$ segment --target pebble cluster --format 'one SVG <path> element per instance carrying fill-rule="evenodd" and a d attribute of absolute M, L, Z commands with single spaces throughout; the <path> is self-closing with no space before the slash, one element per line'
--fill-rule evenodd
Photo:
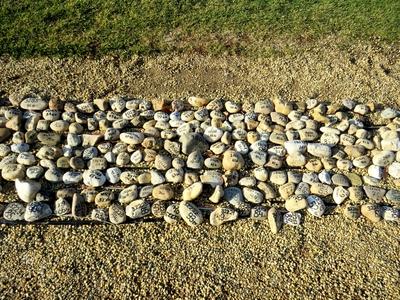
<path fill-rule="evenodd" d="M 381 109 L 372 104 L 360 104 L 353 100 L 344 100 L 342 106 L 312 99 L 303 102 L 285 101 L 278 97 L 253 103 L 238 103 L 221 99 L 212 100 L 196 97 L 175 101 L 132 99 L 120 96 L 109 99 L 96 99 L 92 102 L 74 103 L 31 95 L 12 95 L 0 109 L 0 177 L 3 193 L 7 193 L 7 186 L 15 187 L 19 201 L 0 202 L 0 213 L 7 222 L 23 220 L 30 222 L 52 217 L 90 218 L 94 220 L 118 224 L 145 217 L 163 218 L 168 223 L 185 222 L 191 226 L 198 226 L 207 218 L 212 225 L 219 225 L 245 217 L 257 220 L 268 220 L 272 232 L 277 233 L 284 224 L 299 226 L 303 221 L 305 213 L 321 218 L 331 207 L 353 220 L 362 216 L 373 222 L 383 221 L 399 221 L 400 187 L 400 113 L 392 108 Z M 379 124 L 374 124 L 374 118 L 379 120 Z"/>

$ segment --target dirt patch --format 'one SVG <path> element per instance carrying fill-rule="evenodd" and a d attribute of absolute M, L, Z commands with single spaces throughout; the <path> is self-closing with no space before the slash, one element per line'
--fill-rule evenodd
<path fill-rule="evenodd" d="M 298 228 L 286 227 L 276 237 L 269 232 L 268 224 L 242 220 L 217 229 L 205 224 L 193 230 L 183 225 L 169 226 L 164 223 L 146 223 L 116 226 L 2 226 L 0 234 L 1 245 L 0 258 L 0 292 L 3 298 L 132 298 L 136 295 L 142 298 L 164 298 L 169 297 L 187 299 L 217 298 L 250 299 L 272 298 L 289 299 L 309 298 L 396 299 L 400 291 L 400 230 L 399 226 L 385 223 L 371 224 L 364 220 L 354 222 L 337 215 L 318 219 L 307 216 L 304 225 Z M 165 56 L 127 60 L 109 57 L 100 60 L 80 59 L 55 59 L 45 58 L 18 60 L 3 57 L 0 61 L 0 89 L 6 94 L 31 86 L 63 99 L 90 100 L 94 98 L 122 94 L 138 97 L 175 99 L 195 94 L 213 98 L 222 97 L 238 100 L 256 100 L 277 94 L 299 100 L 312 96 L 337 102 L 348 97 L 398 106 L 400 86 L 400 49 L 387 47 L 358 46 L 346 51 L 326 44 L 289 56 L 276 56 L 257 60 L 239 57 Z"/>

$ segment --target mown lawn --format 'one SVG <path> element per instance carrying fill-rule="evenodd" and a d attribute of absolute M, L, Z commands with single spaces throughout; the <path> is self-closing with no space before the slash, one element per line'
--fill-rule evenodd
<path fill-rule="evenodd" d="M 182 0 L 133 1 L 119 0 L 72 0 L 66 1 L 44 0 L 0 0 L 0 54 L 9 54 L 17 57 L 42 55 L 59 56 L 84 55 L 100 55 L 113 53 L 134 54 L 145 54 L 176 51 L 197 51 L 210 54 L 221 53 L 251 53 L 262 45 L 264 41 L 270 43 L 276 40 L 312 40 L 333 35 L 350 42 L 357 40 L 379 39 L 385 42 L 397 42 L 400 37 L 400 0 L 287 0 L 283 1 L 275 0 Z"/>

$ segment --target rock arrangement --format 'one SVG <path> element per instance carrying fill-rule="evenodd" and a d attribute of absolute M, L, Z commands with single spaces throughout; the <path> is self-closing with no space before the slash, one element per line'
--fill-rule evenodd
<path fill-rule="evenodd" d="M 352 100 L 344 100 L 341 106 L 312 99 L 301 102 L 290 102 L 277 98 L 244 104 L 218 99 L 211 101 L 198 97 L 172 101 L 133 99 L 121 96 L 80 103 L 47 99 L 36 94 L 23 95 L 11 95 L 0 109 L 0 157 L 1 183 L 5 201 L 0 202 L 0 211 L 4 220 L 34 222 L 42 219 L 68 217 L 90 219 L 118 224 L 141 218 L 162 218 L 169 223 L 185 222 L 190 226 L 197 226 L 207 218 L 213 226 L 247 217 L 256 220 L 267 220 L 273 233 L 278 232 L 284 224 L 299 226 L 306 214 L 321 218 L 330 208 L 353 220 L 362 216 L 373 222 L 384 221 L 394 222 L 399 220 L 400 187 L 400 123 L 399 112 L 392 108 L 380 109 L 371 104 L 359 104 Z M 7 187 L 15 188 L 18 202 Z M 380 121 L 374 125 L 374 118 Z"/>

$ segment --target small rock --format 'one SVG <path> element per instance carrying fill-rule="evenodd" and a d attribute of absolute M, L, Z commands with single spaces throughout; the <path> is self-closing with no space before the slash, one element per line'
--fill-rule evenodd
<path fill-rule="evenodd" d="M 39 182 L 31 180 L 22 180 L 16 179 L 15 182 L 15 188 L 20 199 L 25 202 L 30 202 L 34 200 L 37 194 L 41 188 L 41 184 Z"/>
<path fill-rule="evenodd" d="M 340 204 L 349 197 L 349 192 L 345 188 L 341 186 L 338 186 L 334 188 L 333 193 L 333 198 L 335 203 L 339 205 Z"/>
<path fill-rule="evenodd" d="M 17 221 L 24 220 L 25 208 L 23 204 L 18 202 L 14 202 L 7 204 L 7 205 L 3 213 L 3 216 L 5 220 L 10 221 Z"/>
<path fill-rule="evenodd" d="M 167 223 L 172 224 L 176 223 L 180 220 L 182 219 L 179 210 L 179 203 L 176 203 L 169 205 L 166 210 L 164 217 L 164 219 Z"/>
<path fill-rule="evenodd" d="M 289 197 L 289 198 L 285 203 L 285 207 L 288 211 L 293 212 L 307 208 L 308 204 L 308 203 L 305 197 L 301 195 L 293 195 Z"/>
<path fill-rule="evenodd" d="M 210 224 L 214 226 L 219 226 L 227 222 L 236 220 L 238 217 L 238 212 L 231 208 L 219 207 L 217 207 L 210 215 Z"/>
<path fill-rule="evenodd" d="M 311 195 L 307 197 L 307 201 L 308 205 L 307 211 L 312 215 L 316 217 L 320 217 L 324 214 L 326 207 L 324 202 L 320 197 L 313 195 Z"/>
<path fill-rule="evenodd" d="M 65 199 L 64 198 L 60 198 L 55 201 L 54 215 L 61 216 L 66 215 L 71 213 L 71 206 L 69 202 Z"/>
<path fill-rule="evenodd" d="M 203 221 L 203 216 L 201 212 L 197 207 L 196 205 L 191 202 L 183 201 L 179 203 L 179 211 L 180 215 L 182 218 L 189 226 L 194 227 L 202 223 Z"/>
<path fill-rule="evenodd" d="M 357 219 L 361 216 L 361 211 L 360 206 L 356 205 L 349 204 L 347 205 L 346 205 L 343 211 L 344 216 L 350 219 L 356 220 Z"/>
<path fill-rule="evenodd" d="M 273 207 L 268 210 L 268 220 L 271 231 L 273 234 L 277 234 L 282 227 L 283 223 L 283 220 L 281 212 L 277 210 L 277 209 Z"/>
<path fill-rule="evenodd" d="M 223 158 L 222 164 L 224 169 L 229 171 L 236 170 L 241 170 L 244 166 L 244 160 L 241 154 L 238 152 L 231 150 L 229 150 L 224 153 Z"/>
<path fill-rule="evenodd" d="M 132 219 L 136 219 L 141 218 L 151 213 L 151 207 L 149 202 L 145 200 L 134 200 L 127 206 L 125 211 L 127 216 Z"/>
<path fill-rule="evenodd" d="M 385 189 L 374 186 L 370 186 L 365 185 L 367 186 L 363 186 L 363 188 L 367 197 L 372 200 L 378 201 L 382 201 L 386 193 L 386 191 Z"/>
<path fill-rule="evenodd" d="M 83 181 L 85 185 L 92 187 L 98 187 L 102 186 L 106 182 L 106 178 L 103 173 L 98 170 L 85 170 L 83 174 Z"/>
<path fill-rule="evenodd" d="M 299 226 L 301 223 L 301 214 L 296 212 L 288 212 L 283 215 L 283 223 L 288 225 L 295 226 Z"/>
<path fill-rule="evenodd" d="M 366 204 L 361 206 L 361 214 L 366 218 L 372 222 L 378 222 L 382 219 L 380 207 L 376 204 Z"/>
<path fill-rule="evenodd" d="M 171 200 L 174 196 L 174 191 L 172 187 L 168 184 L 164 184 L 153 187 L 152 195 L 155 199 L 162 200 Z"/>
<path fill-rule="evenodd" d="M 40 220 L 48 217 L 52 215 L 52 211 L 49 205 L 45 203 L 41 202 L 32 202 L 27 205 L 25 210 L 24 217 L 25 221 L 30 222 L 32 222 Z"/>

